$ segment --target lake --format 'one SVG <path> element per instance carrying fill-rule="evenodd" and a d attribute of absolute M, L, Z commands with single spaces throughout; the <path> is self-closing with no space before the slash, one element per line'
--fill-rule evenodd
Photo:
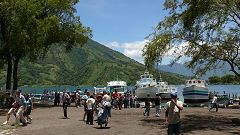
<path fill-rule="evenodd" d="M 18 89 L 22 90 L 23 93 L 28 93 L 41 94 L 45 91 L 53 92 L 58 91 L 63 91 L 65 87 L 66 88 L 71 92 L 75 91 L 77 88 L 81 88 L 81 90 L 90 90 L 92 92 L 94 91 L 94 87 L 92 86 L 83 86 L 79 87 L 73 86 L 57 86 L 39 87 L 34 87 L 24 86 L 26 87 L 21 87 Z M 208 86 L 210 91 L 215 92 L 213 91 L 220 93 L 218 94 L 223 94 L 225 90 L 226 94 L 238 94 L 236 95 L 240 96 L 240 85 L 210 85 Z M 179 96 L 181 96 L 184 85 L 176 85 L 178 92 Z M 128 89 L 131 90 L 135 87 L 132 86 L 129 86 Z"/>

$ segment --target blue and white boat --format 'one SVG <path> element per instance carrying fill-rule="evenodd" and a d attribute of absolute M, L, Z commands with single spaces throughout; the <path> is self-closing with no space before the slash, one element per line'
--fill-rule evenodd
<path fill-rule="evenodd" d="M 204 103 L 208 102 L 209 98 L 209 92 L 207 84 L 205 80 L 195 79 L 190 79 L 192 80 L 187 80 L 185 83 L 185 87 L 183 89 L 184 103 L 190 103 L 188 104 L 195 103 Z"/>

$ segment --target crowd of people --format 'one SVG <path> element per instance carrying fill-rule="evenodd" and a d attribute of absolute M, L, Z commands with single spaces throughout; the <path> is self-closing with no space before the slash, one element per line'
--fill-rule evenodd
<path fill-rule="evenodd" d="M 117 109 L 121 110 L 123 105 L 124 108 L 131 108 L 136 107 L 136 101 L 137 97 L 134 95 L 133 95 L 129 92 L 123 93 L 125 94 L 119 93 L 116 89 L 114 93 L 112 93 L 112 104 L 115 109 Z"/>
<path fill-rule="evenodd" d="M 75 102 L 76 107 L 83 106 L 84 111 L 83 120 L 86 124 L 93 125 L 94 119 L 94 114 L 96 114 L 96 120 L 99 125 L 105 124 L 106 127 L 108 123 L 108 118 L 112 116 L 111 109 L 117 109 L 122 110 L 122 106 L 125 108 L 137 107 L 133 105 L 136 104 L 136 96 L 128 92 L 124 93 L 125 94 L 120 93 L 116 90 L 115 92 L 110 94 L 105 91 L 102 93 L 91 93 L 90 91 L 86 91 L 85 97 L 81 96 L 79 90 L 76 91 L 74 97 L 70 95 L 71 94 L 65 89 L 61 94 L 55 93 L 55 97 L 54 104 L 56 106 L 61 104 L 63 108 L 63 114 L 64 118 L 69 119 L 67 109 L 71 102 Z M 8 112 L 6 121 L 2 124 L 4 125 L 8 124 L 10 117 L 12 114 L 15 116 L 16 120 L 15 124 L 22 125 L 24 126 L 31 123 L 32 119 L 30 116 L 33 109 L 33 102 L 28 94 L 22 95 L 18 89 L 15 94 L 14 101 L 11 107 Z M 180 112 L 183 108 L 183 103 L 177 99 L 177 94 L 172 92 L 170 101 L 166 103 L 165 110 L 166 110 L 165 115 L 165 119 L 168 126 L 168 134 L 171 135 L 176 134 L 176 135 L 180 134 L 180 129 L 181 125 L 180 118 Z M 161 100 L 160 94 L 156 94 L 156 98 L 154 100 L 155 107 L 156 111 L 155 116 L 158 117 L 160 116 L 161 106 Z M 150 112 L 150 99 L 148 94 L 145 103 L 145 109 L 143 113 L 144 116 L 149 116 Z"/>
<path fill-rule="evenodd" d="M 93 125 L 94 117 L 93 117 L 95 112 L 98 116 L 96 121 L 100 124 L 103 120 L 106 127 L 108 123 L 108 117 L 111 117 L 111 109 L 112 105 L 111 102 L 111 98 L 108 93 L 104 91 L 103 93 L 93 94 L 90 93 L 90 91 L 86 91 L 86 96 L 85 94 L 82 98 L 80 95 L 79 91 L 77 91 L 76 90 L 74 98 L 73 96 L 72 98 L 65 88 L 65 90 L 63 92 L 61 97 L 59 98 L 61 99 L 63 108 L 64 116 L 65 119 L 68 119 L 67 110 L 67 108 L 70 104 L 70 102 L 74 101 L 77 108 L 78 107 L 83 106 L 84 111 L 83 120 L 84 121 L 86 121 L 86 124 Z M 98 120 L 101 119 L 101 121 Z"/>

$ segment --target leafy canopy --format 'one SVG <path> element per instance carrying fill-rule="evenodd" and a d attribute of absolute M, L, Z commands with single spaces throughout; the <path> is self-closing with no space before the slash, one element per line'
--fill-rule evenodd
<path fill-rule="evenodd" d="M 28 56 L 32 59 L 35 59 L 43 54 L 45 54 L 51 45 L 55 43 L 65 43 L 61 45 L 64 45 L 67 50 L 71 49 L 73 45 L 79 44 L 81 45 L 87 42 L 89 36 L 91 36 L 91 29 L 83 26 L 82 25 L 79 17 L 74 15 L 75 11 L 74 5 L 80 1 L 78 0 L 0 0 L 0 28 L 1 32 L 0 37 L 1 50 L 3 55 L 7 48 L 13 57 L 21 57 Z"/>
<path fill-rule="evenodd" d="M 73 46 L 85 44 L 91 36 L 91 29 L 83 26 L 80 21 L 80 17 L 74 15 L 76 11 L 74 7 L 80 0 L 0 0 L 0 64 L 4 62 L 8 64 L 6 87 L 6 89 L 11 89 L 11 75 L 13 71 L 13 89 L 16 91 L 18 83 L 18 66 L 19 62 L 22 58 L 27 57 L 32 61 L 42 56 L 44 56 L 51 46 L 55 44 L 59 45 L 64 46 L 66 50 L 70 50 Z"/>
<path fill-rule="evenodd" d="M 173 59 L 173 63 L 177 61 L 184 56 L 191 57 L 191 61 L 187 63 L 187 66 L 191 68 L 196 69 L 196 74 L 203 74 L 207 71 L 212 69 L 221 67 L 224 64 L 229 64 L 231 68 L 230 71 L 234 72 L 238 76 L 240 76 L 240 71 L 239 73 L 240 65 L 239 53 L 240 41 L 240 0 L 165 0 L 164 6 L 165 10 L 169 10 L 169 15 L 164 18 L 157 26 L 154 32 L 149 36 L 150 42 L 145 46 L 143 55 L 145 56 L 145 63 L 147 67 L 153 66 L 155 62 L 161 61 L 162 57 L 172 48 L 176 48 L 180 49 L 180 43 L 186 43 L 189 45 L 184 47 L 185 52 L 184 50 L 183 54 L 179 54 Z"/>

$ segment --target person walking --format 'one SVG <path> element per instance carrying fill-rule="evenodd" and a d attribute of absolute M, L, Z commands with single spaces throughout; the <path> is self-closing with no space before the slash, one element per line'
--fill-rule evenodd
<path fill-rule="evenodd" d="M 156 115 L 154 116 L 159 117 L 160 117 L 161 109 L 161 98 L 159 93 L 156 93 L 156 97 L 154 101 L 155 101 L 155 103 Z"/>
<path fill-rule="evenodd" d="M 150 95 L 148 94 L 147 93 L 147 98 L 145 100 L 145 110 L 143 114 L 145 117 L 147 113 L 147 116 L 149 116 L 150 110 L 150 97 L 149 99 Z"/>
<path fill-rule="evenodd" d="M 177 99 L 177 94 L 176 92 L 172 92 L 171 95 L 171 101 L 170 101 L 166 103 L 166 107 L 165 118 L 166 124 L 168 124 L 168 129 L 167 131 L 168 135 L 180 135 L 181 122 L 180 119 L 180 111 L 183 110 L 183 102 L 178 100 Z"/>
<path fill-rule="evenodd" d="M 108 124 L 108 118 L 112 116 L 111 111 L 111 99 L 109 95 L 108 95 L 106 91 L 103 91 L 103 94 L 102 103 L 101 103 L 104 108 L 103 113 L 104 111 L 103 116 L 105 120 L 105 128 Z"/>
<path fill-rule="evenodd" d="M 81 107 L 81 102 L 80 104 L 81 100 L 80 91 L 78 89 L 76 92 L 76 98 L 75 103 L 77 108 Z"/>
<path fill-rule="evenodd" d="M 88 98 L 89 100 L 91 93 L 88 91 L 86 91 L 86 96 L 85 94 L 83 98 L 84 100 L 83 106 L 84 110 L 83 121 L 86 121 L 87 111 L 87 103 L 86 102 Z"/>
<path fill-rule="evenodd" d="M 94 112 L 93 108 L 95 103 L 95 99 L 93 97 L 95 96 L 91 95 L 89 99 L 88 98 L 86 102 L 87 106 L 87 112 L 86 110 L 87 114 L 87 119 L 86 124 L 94 125 L 93 124 L 93 110 Z"/>
<path fill-rule="evenodd" d="M 29 95 L 30 94 L 26 94 L 26 102 L 27 108 L 26 115 L 28 124 L 29 123 L 31 123 L 32 119 L 30 116 L 31 114 L 32 109 L 33 111 L 33 103 Z"/>
<path fill-rule="evenodd" d="M 124 98 L 122 94 L 120 92 L 119 97 L 118 105 L 120 111 L 122 108 L 123 102 L 123 98 Z"/>
<path fill-rule="evenodd" d="M 112 98 L 114 107 L 116 110 L 118 108 L 119 96 L 119 94 L 117 90 L 114 91 L 116 92 L 112 94 Z"/>
<path fill-rule="evenodd" d="M 12 104 L 12 106 L 9 110 L 7 114 L 7 118 L 6 121 L 1 125 L 7 125 L 9 121 L 11 114 L 13 114 L 16 118 L 17 109 L 18 111 L 19 106 L 18 102 L 14 99 L 16 99 L 16 97 L 13 99 L 15 100 Z"/>
<path fill-rule="evenodd" d="M 216 112 L 218 112 L 218 108 L 217 99 L 217 95 L 214 95 L 213 100 L 212 99 L 211 105 L 209 109 L 210 112 L 212 110 L 210 109 L 216 108 Z"/>
<path fill-rule="evenodd" d="M 67 89 L 64 89 L 62 97 L 63 108 L 64 112 L 64 116 L 67 120 L 68 117 L 67 116 L 67 108 L 70 101 L 70 97 L 67 92 Z"/>

